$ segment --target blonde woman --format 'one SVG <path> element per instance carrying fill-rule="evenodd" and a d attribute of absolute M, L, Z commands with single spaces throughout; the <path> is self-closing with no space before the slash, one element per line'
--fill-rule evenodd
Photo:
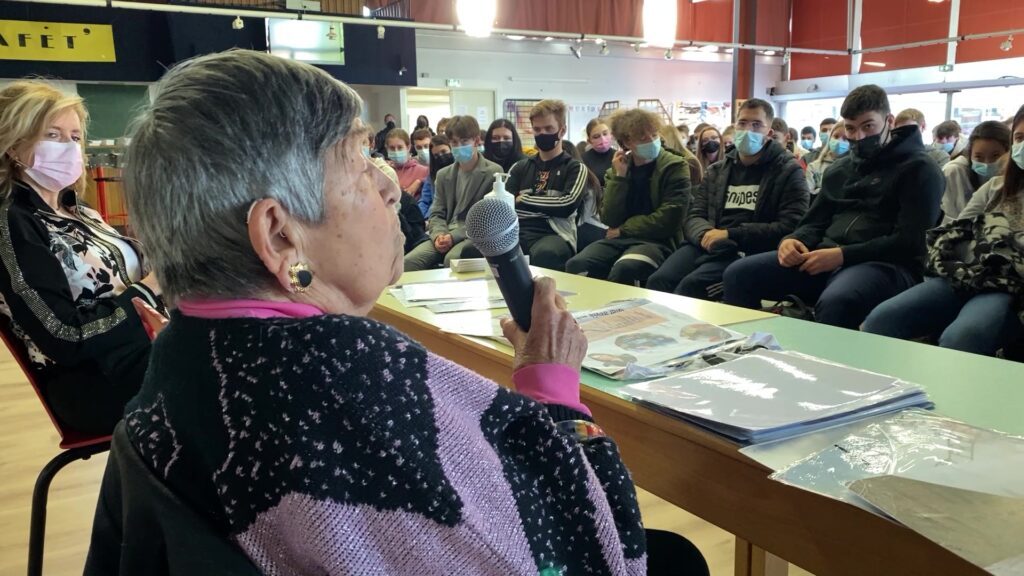
<path fill-rule="evenodd" d="M 718 129 L 712 126 L 707 126 L 696 135 L 697 157 L 701 164 L 703 170 L 706 172 L 709 167 L 723 158 L 725 153 L 722 150 L 722 136 Z"/>
<path fill-rule="evenodd" d="M 80 432 L 109 433 L 122 415 L 126 402 L 138 391 L 149 359 L 150 340 L 134 309 L 131 299 L 138 298 L 159 309 L 161 289 L 154 277 L 146 274 L 141 245 L 108 226 L 98 213 L 79 203 L 78 195 L 84 188 L 83 147 L 87 114 L 80 97 L 65 94 L 41 81 L 18 81 L 0 91 L 0 199 L 0 321 L 26 348 L 36 383 L 62 426 Z"/>
<path fill-rule="evenodd" d="M 679 135 L 678 130 L 668 125 L 663 125 L 658 131 L 666 150 L 683 158 L 687 163 L 691 186 L 698 186 L 702 180 L 704 175 L 704 171 L 698 159 L 683 142 Z"/>

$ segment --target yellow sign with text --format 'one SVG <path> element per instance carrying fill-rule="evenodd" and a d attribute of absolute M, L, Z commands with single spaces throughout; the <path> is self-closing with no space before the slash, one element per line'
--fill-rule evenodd
<path fill-rule="evenodd" d="M 59 62 L 116 62 L 112 25 L 24 21 L 10 20 L 0 20 L 0 60 L 46 61 Z"/>

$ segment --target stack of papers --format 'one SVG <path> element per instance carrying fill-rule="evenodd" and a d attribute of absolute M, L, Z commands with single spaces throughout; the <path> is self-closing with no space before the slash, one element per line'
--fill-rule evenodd
<path fill-rule="evenodd" d="M 627 386 L 625 392 L 653 408 L 682 418 L 741 443 L 758 443 L 797 435 L 911 407 L 932 406 L 922 389 L 893 377 L 859 370 L 797 353 L 757 350 L 746 355 L 713 367 L 685 374 Z"/>
<path fill-rule="evenodd" d="M 588 354 L 584 360 L 583 367 L 614 379 L 648 378 L 673 371 L 674 367 L 700 353 L 744 340 L 745 335 L 701 321 L 667 307 L 642 299 L 620 302 L 602 309 L 573 314 L 589 341 Z"/>
<path fill-rule="evenodd" d="M 445 281 L 407 284 L 393 287 L 388 290 L 406 308 L 424 307 L 436 314 L 455 312 L 487 310 L 505 308 L 506 306 L 496 282 L 492 279 L 464 280 L 453 279 Z"/>
<path fill-rule="evenodd" d="M 796 462 L 771 476 L 775 480 L 849 503 L 901 523 L 996 575 L 1024 574 L 1024 547 L 1020 536 L 1024 531 L 1024 438 L 972 426 L 947 417 L 921 410 L 908 410 L 872 423 L 835 441 L 826 448 Z"/>

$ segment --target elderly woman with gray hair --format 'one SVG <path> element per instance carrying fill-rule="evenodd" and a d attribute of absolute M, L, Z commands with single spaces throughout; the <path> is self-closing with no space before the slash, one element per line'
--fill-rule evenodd
<path fill-rule="evenodd" d="M 592 420 L 579 399 L 579 371 L 587 342 L 549 280 L 538 280 L 530 333 L 506 320 L 503 329 L 515 347 L 514 393 L 430 352 L 393 329 L 365 317 L 384 288 L 398 279 L 404 260 L 396 210 L 400 190 L 360 153 L 360 100 L 354 91 L 314 67 L 257 52 L 235 51 L 196 58 L 169 71 L 157 86 L 155 99 L 135 123 L 126 179 L 132 224 L 149 247 L 155 272 L 176 310 L 154 344 L 143 388 L 125 413 L 124 432 L 150 473 L 267 574 L 646 574 L 647 546 L 633 485 L 614 444 Z M 132 531 L 112 509 L 109 467 L 96 525 L 90 561 L 146 552 L 121 545 Z M 676 568 L 694 556 L 698 574 L 707 572 L 699 553 L 681 537 L 673 550 Z"/>

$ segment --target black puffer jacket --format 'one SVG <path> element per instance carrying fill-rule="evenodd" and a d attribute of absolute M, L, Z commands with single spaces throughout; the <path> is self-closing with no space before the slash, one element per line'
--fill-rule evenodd
<path fill-rule="evenodd" d="M 892 138 L 873 160 L 861 161 L 852 154 L 836 161 L 824 176 L 820 194 L 792 236 L 802 242 L 810 249 L 842 247 L 844 267 L 874 261 L 903 265 L 919 277 L 923 273 L 926 251 L 925 232 L 937 221 L 945 185 L 943 174 L 924 147 L 919 129 L 914 125 L 892 129 Z"/>
<path fill-rule="evenodd" d="M 795 158 L 774 141 L 770 141 L 759 162 L 771 165 L 761 180 L 752 221 L 728 230 L 730 240 L 735 241 L 740 251 L 751 254 L 774 250 L 785 235 L 791 233 L 808 209 L 809 191 L 803 171 Z M 718 226 L 725 206 L 727 189 L 732 168 L 739 160 L 737 150 L 731 150 L 721 161 L 710 166 L 700 186 L 694 189 L 691 205 L 684 224 L 685 240 L 698 247 L 704 233 Z"/>

